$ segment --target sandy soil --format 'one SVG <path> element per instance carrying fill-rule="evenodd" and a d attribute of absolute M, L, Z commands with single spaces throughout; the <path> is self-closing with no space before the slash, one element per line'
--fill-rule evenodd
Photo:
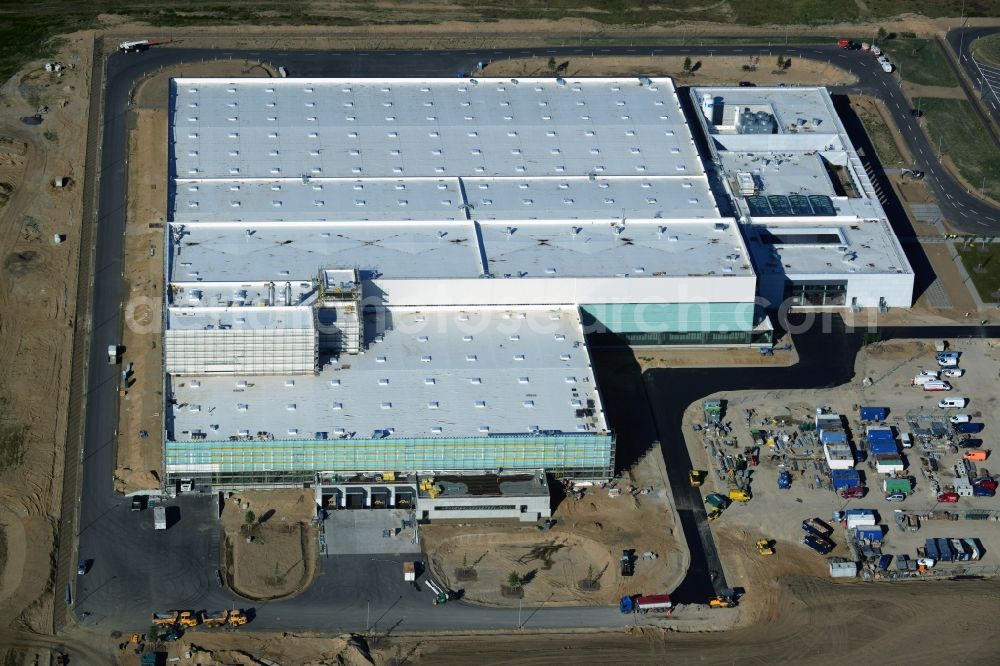
<path fill-rule="evenodd" d="M 66 410 L 54 407 L 67 405 L 76 286 L 85 138 L 88 106 L 91 43 L 84 34 L 70 35 L 55 59 L 70 67 L 60 73 L 46 72 L 40 60 L 29 64 L 0 88 L 4 108 L 0 117 L 0 181 L 9 184 L 9 198 L 0 209 L 0 340 L 0 411 L 14 423 L 27 429 L 23 444 L 23 459 L 0 473 L 0 519 L 8 550 L 0 577 L 0 626 L 12 625 L 40 632 L 51 629 L 51 559 L 60 507 Z M 36 113 L 42 106 L 48 109 L 40 126 L 28 126 L 19 119 Z M 54 188 L 50 182 L 61 175 L 71 178 L 68 188 Z M 53 243 L 54 233 L 66 236 L 62 244 Z"/>
<path fill-rule="evenodd" d="M 673 533 L 676 521 L 669 505 L 661 453 L 657 450 L 644 457 L 623 479 L 619 487 L 652 488 L 651 493 L 610 497 L 607 489 L 588 487 L 582 500 L 564 499 L 554 511 L 555 527 L 544 533 L 534 526 L 507 522 L 429 525 L 421 529 L 427 557 L 433 575 L 453 589 L 463 589 L 467 601 L 488 605 L 516 605 L 519 599 L 502 596 L 500 589 L 511 572 L 517 572 L 524 582 L 523 603 L 544 603 L 548 605 L 613 605 L 622 595 L 664 593 L 677 587 L 687 568 L 687 554 L 682 532 Z M 623 549 L 634 549 L 637 557 L 634 577 L 621 578 L 618 564 Z M 475 580 L 463 580 L 458 577 L 458 568 L 473 568 Z M 582 589 L 580 581 L 597 580 L 600 589 Z M 657 559 L 642 559 L 645 552 L 656 553 Z"/>
<path fill-rule="evenodd" d="M 246 598 L 256 600 L 286 598 L 308 587 L 316 573 L 318 552 L 316 528 L 309 523 L 315 512 L 312 493 L 308 491 L 287 490 L 232 493 L 226 500 L 221 519 L 226 538 L 225 551 L 225 569 L 228 581 L 232 589 Z M 246 521 L 248 510 L 254 514 L 251 526 Z"/>
<path fill-rule="evenodd" d="M 759 85 L 798 84 L 849 85 L 858 80 L 849 72 L 826 63 L 794 58 L 792 64 L 785 70 L 776 72 L 776 59 L 782 53 L 775 49 L 773 58 L 764 56 L 755 62 L 748 58 L 714 56 L 692 58 L 692 75 L 686 75 L 683 70 L 684 57 L 643 57 L 637 56 L 615 57 L 579 57 L 559 62 L 556 66 L 567 63 L 564 76 L 632 75 L 671 76 L 676 78 L 676 85 L 723 85 L 746 81 Z M 526 58 L 495 61 L 488 64 L 484 71 L 487 76 L 554 76 L 548 58 Z M 742 65 L 754 64 L 756 71 L 742 71 Z"/>
<path fill-rule="evenodd" d="M 129 190 L 125 242 L 125 280 L 128 292 L 124 312 L 122 369 L 132 365 L 133 373 L 121 392 L 115 480 L 115 490 L 126 494 L 159 489 L 161 485 L 161 459 L 162 359 L 159 347 L 162 336 L 161 312 L 163 273 L 164 226 L 166 218 L 167 119 L 168 81 L 173 77 L 197 74 L 203 76 L 273 76 L 273 70 L 252 61 L 237 60 L 204 64 L 198 67 L 182 66 L 166 68 L 140 82 L 132 95 L 131 106 L 134 119 L 129 140 Z"/>

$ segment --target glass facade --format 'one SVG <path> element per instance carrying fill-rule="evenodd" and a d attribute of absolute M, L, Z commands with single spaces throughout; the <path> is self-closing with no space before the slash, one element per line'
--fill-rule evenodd
<path fill-rule="evenodd" d="M 722 345 L 729 346 L 771 344 L 773 335 L 771 329 L 755 330 L 755 325 L 763 317 L 754 303 L 683 303 L 679 304 L 587 304 L 581 306 L 581 318 L 589 343 L 596 346 L 679 346 Z"/>
<path fill-rule="evenodd" d="M 803 306 L 841 306 L 846 305 L 847 293 L 847 280 L 842 281 L 806 281 L 786 282 L 784 290 L 784 300 L 792 305 Z"/>
<path fill-rule="evenodd" d="M 544 469 L 553 473 L 582 475 L 594 478 L 607 478 L 613 471 L 614 435 L 552 433 L 535 435 L 505 435 L 463 438 L 409 438 L 302 440 L 167 441 L 165 445 L 166 472 L 172 477 L 210 475 L 214 478 L 277 483 L 285 471 L 288 480 L 308 478 L 321 471 L 363 472 L 404 470 L 465 471 L 492 470 Z"/>

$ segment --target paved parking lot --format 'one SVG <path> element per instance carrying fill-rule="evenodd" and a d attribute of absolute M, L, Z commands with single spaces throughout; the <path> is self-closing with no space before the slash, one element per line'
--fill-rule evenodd
<path fill-rule="evenodd" d="M 391 554 L 420 553 L 421 549 L 419 544 L 415 542 L 413 529 L 402 529 L 403 521 L 409 520 L 412 515 L 411 511 L 396 509 L 359 509 L 330 511 L 324 521 L 324 535 L 328 554 L 335 555 Z"/>

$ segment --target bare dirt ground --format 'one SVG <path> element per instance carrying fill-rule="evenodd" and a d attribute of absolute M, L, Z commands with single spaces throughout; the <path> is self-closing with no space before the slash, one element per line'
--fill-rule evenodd
<path fill-rule="evenodd" d="M 715 56 L 692 58 L 692 74 L 686 74 L 683 69 L 684 57 L 615 56 L 576 57 L 555 63 L 557 67 L 568 62 L 560 76 L 628 76 L 639 75 L 676 77 L 676 85 L 731 85 L 743 80 L 759 85 L 775 85 L 780 84 L 848 85 L 858 81 L 855 76 L 844 70 L 828 64 L 804 59 L 795 59 L 786 70 L 776 70 L 776 59 L 781 53 L 776 50 L 774 59 L 752 60 L 748 58 Z M 547 58 L 525 58 L 495 61 L 488 64 L 484 71 L 487 76 L 540 77 L 557 75 Z M 744 65 L 754 65 L 755 71 L 742 71 Z"/>
<path fill-rule="evenodd" d="M 60 508 L 66 411 L 75 305 L 85 137 L 88 109 L 91 42 L 86 34 L 70 35 L 54 59 L 68 66 L 61 72 L 46 72 L 40 60 L 29 64 L 0 88 L 0 191 L 5 202 L 0 207 L 0 357 L 0 416 L 11 437 L 6 437 L 0 463 L 0 526 L 6 546 L 6 556 L 0 559 L 0 624 L 42 632 L 51 629 L 51 560 Z M 20 120 L 42 109 L 42 124 L 27 125 Z M 54 188 L 51 180 L 64 176 L 70 179 L 67 187 Z M 62 243 L 54 243 L 55 234 L 62 234 Z"/>
<path fill-rule="evenodd" d="M 230 495 L 226 500 L 222 516 L 222 524 L 225 534 L 225 567 L 227 578 L 232 589 L 248 599 L 259 600 L 284 598 L 294 595 L 309 586 L 316 572 L 318 552 L 316 528 L 309 523 L 315 512 L 313 495 L 310 491 L 290 490 L 271 490 L 267 491 L 249 491 Z"/>
<path fill-rule="evenodd" d="M 927 537 L 979 538 L 988 552 L 976 565 L 983 575 L 995 575 L 1000 569 L 1000 529 L 995 522 L 928 520 L 917 533 L 899 531 L 894 523 L 893 509 L 926 512 L 937 508 L 929 475 L 921 471 L 920 459 L 929 453 L 918 446 L 904 451 L 908 475 L 916 479 L 915 491 L 903 503 L 886 502 L 880 484 L 883 477 L 865 464 L 857 466 L 866 476 L 869 493 L 864 499 L 846 501 L 824 487 L 812 462 L 823 457 L 821 448 L 804 440 L 774 449 L 763 445 L 759 452 L 760 463 L 753 468 L 753 499 L 745 505 L 734 504 L 710 525 L 719 543 L 727 580 L 750 590 L 773 590 L 773 581 L 795 575 L 828 576 L 825 559 L 799 543 L 802 537 L 801 521 L 814 515 L 828 521 L 833 511 L 848 508 L 875 508 L 888 529 L 883 553 L 916 555 L 916 548 Z M 863 438 L 864 429 L 858 420 L 858 405 L 878 405 L 890 408 L 889 422 L 900 432 L 911 430 L 904 417 L 911 412 L 947 415 L 935 406 L 939 397 L 908 386 L 912 377 L 922 369 L 935 366 L 932 340 L 901 340 L 868 345 L 858 357 L 854 382 L 833 389 L 798 391 L 745 391 L 720 394 L 728 403 L 725 420 L 731 422 L 735 448 L 693 430 L 692 425 L 703 420 L 700 403 L 691 405 L 685 415 L 684 433 L 694 465 L 712 471 L 703 492 L 725 492 L 728 484 L 718 473 L 718 459 L 712 452 L 734 454 L 752 444 L 750 427 L 760 428 L 778 439 L 795 432 L 798 424 L 810 422 L 817 406 L 825 406 L 846 417 L 856 443 Z M 1000 364 L 1000 345 L 991 340 L 952 340 L 951 348 L 962 353 L 962 366 L 968 369 L 965 376 L 951 380 L 959 393 L 972 401 L 965 411 L 986 425 L 987 434 L 1000 426 L 994 415 L 997 398 L 992 390 Z M 935 448 L 942 470 L 934 476 L 944 485 L 954 478 L 951 467 L 959 461 L 960 454 Z M 1000 510 L 997 499 L 970 497 L 946 508 Z M 759 538 L 775 539 L 777 554 L 766 557 L 757 556 L 752 543 Z M 792 472 L 792 489 L 778 491 L 776 481 L 781 463 Z M 834 534 L 835 556 L 849 557 L 842 529 Z M 954 573 L 957 563 L 938 565 L 930 575 Z M 759 602 L 759 593 L 749 594 L 740 610 L 746 610 Z M 746 408 L 755 410 L 749 427 L 743 413 Z M 771 417 L 783 420 L 786 425 L 769 425 Z"/>
<path fill-rule="evenodd" d="M 122 368 L 132 367 L 132 375 L 121 392 L 115 484 L 116 491 L 126 494 L 160 489 L 162 432 L 160 428 L 162 403 L 161 311 L 164 262 L 164 226 L 166 218 L 168 83 L 170 78 L 188 75 L 241 77 L 274 75 L 272 70 L 256 62 L 240 60 L 227 60 L 198 66 L 180 66 L 167 68 L 140 82 L 132 97 L 133 122 L 129 142 L 129 192 L 126 224 L 124 273 L 127 290 L 124 314 Z"/>
<path fill-rule="evenodd" d="M 814 665 L 881 662 L 921 664 L 952 660 L 973 644 L 982 655 L 1000 650 L 1000 638 L 993 629 L 995 604 L 1000 588 L 998 581 L 916 581 L 891 585 L 842 584 L 803 576 L 789 576 L 771 581 L 767 604 L 752 625 L 722 633 L 710 631 L 687 633 L 645 626 L 609 631 L 489 633 L 485 634 L 363 636 L 326 638 L 295 634 L 199 634 L 195 640 L 169 645 L 168 654 L 178 666 L 240 664 L 257 666 L 266 658 L 280 664 L 359 666 L 365 665 L 432 664 L 439 666 L 482 664 L 513 666 L 566 663 L 597 664 L 607 663 L 660 664 L 687 661 L 710 664 L 739 663 L 798 663 L 802 658 L 803 645 L 821 632 L 823 649 L 812 651 L 808 661 Z M 117 664 L 133 666 L 136 660 L 119 657 Z M 943 630 L 943 618 L 951 618 Z"/>
<path fill-rule="evenodd" d="M 536 526 L 505 522 L 478 521 L 465 524 L 432 524 L 421 529 L 431 573 L 452 589 L 463 589 L 466 601 L 487 605 L 516 605 L 519 599 L 503 596 L 500 589 L 512 571 L 523 580 L 523 603 L 554 605 L 613 605 L 625 594 L 656 594 L 675 589 L 687 568 L 687 552 L 682 531 L 675 531 L 676 519 L 668 501 L 665 475 L 660 450 L 652 451 L 624 476 L 618 488 L 652 489 L 646 494 L 610 496 L 607 488 L 587 487 L 582 499 L 565 498 L 552 514 L 557 523 L 550 531 L 540 531 Z M 621 578 L 618 563 L 624 549 L 635 549 L 636 560 L 634 577 Z M 457 569 L 472 569 L 475 579 L 462 579 Z M 656 559 L 643 559 L 645 552 L 656 553 Z M 598 589 L 589 589 L 588 581 L 596 581 Z"/>

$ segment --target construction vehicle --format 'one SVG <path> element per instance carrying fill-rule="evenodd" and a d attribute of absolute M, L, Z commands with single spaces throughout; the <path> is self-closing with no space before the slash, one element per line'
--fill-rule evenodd
<path fill-rule="evenodd" d="M 776 552 L 770 540 L 766 539 L 760 539 L 755 542 L 755 546 L 759 554 L 763 556 L 773 555 Z"/>
<path fill-rule="evenodd" d="M 689 482 L 692 487 L 698 487 L 702 485 L 704 478 L 706 474 L 704 471 L 696 470 L 691 470 L 689 473 Z"/>
<path fill-rule="evenodd" d="M 229 626 L 234 628 L 245 625 L 250 620 L 242 610 L 234 609 L 228 612 L 227 623 Z"/>
<path fill-rule="evenodd" d="M 227 624 L 229 612 L 225 610 L 212 612 L 202 612 L 201 617 L 201 621 L 204 626 L 208 628 L 213 628 L 223 626 Z"/>
<path fill-rule="evenodd" d="M 730 501 L 724 496 L 717 493 L 711 493 L 705 497 L 705 503 L 719 510 L 723 510 L 728 507 Z"/>
<path fill-rule="evenodd" d="M 779 474 L 777 482 L 779 489 L 784 490 L 790 489 L 792 481 L 790 473 L 786 470 L 782 470 Z"/>
<path fill-rule="evenodd" d="M 710 598 L 708 603 L 711 608 L 722 608 L 735 607 L 737 604 L 735 597 L 730 595 L 717 595 L 716 597 Z"/>
<path fill-rule="evenodd" d="M 620 572 L 622 577 L 629 577 L 634 575 L 635 565 L 633 555 L 633 550 L 627 549 L 622 551 L 622 555 L 620 559 Z"/>
<path fill-rule="evenodd" d="M 178 626 L 186 628 L 196 627 L 199 623 L 199 619 L 196 613 L 192 611 L 180 611 L 177 620 Z"/>
<path fill-rule="evenodd" d="M 752 496 L 748 489 L 740 488 L 736 486 L 730 486 L 728 493 L 728 498 L 733 501 L 742 503 L 751 501 Z"/>
<path fill-rule="evenodd" d="M 156 627 L 168 627 L 172 626 L 177 622 L 179 615 L 179 611 L 170 611 L 166 612 L 152 613 L 152 625 Z"/>
<path fill-rule="evenodd" d="M 707 513 L 707 517 L 710 522 L 715 520 L 722 515 L 722 510 L 715 508 Z"/>

